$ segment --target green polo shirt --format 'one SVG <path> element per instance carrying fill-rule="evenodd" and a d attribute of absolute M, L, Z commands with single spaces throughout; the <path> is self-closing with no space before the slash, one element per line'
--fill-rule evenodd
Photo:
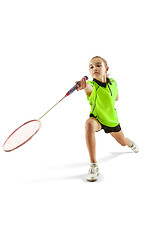
<path fill-rule="evenodd" d="M 88 100 L 91 107 L 90 115 L 91 114 L 92 114 L 97 118 L 100 123 L 109 127 L 114 127 L 118 125 L 119 123 L 117 114 L 117 110 L 114 107 L 116 98 L 118 93 L 117 84 L 114 79 L 108 79 L 108 83 L 103 83 L 97 80 L 98 79 L 93 79 L 93 81 L 87 81 L 88 85 L 89 83 L 93 88 L 93 90 L 89 98 L 86 92 L 87 97 L 87 101 Z"/>

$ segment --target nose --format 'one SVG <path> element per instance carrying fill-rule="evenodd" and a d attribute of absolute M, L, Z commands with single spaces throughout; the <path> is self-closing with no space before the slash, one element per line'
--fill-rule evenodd
<path fill-rule="evenodd" d="M 96 65 L 95 67 L 93 66 L 92 70 L 95 71 L 97 71 Z"/>

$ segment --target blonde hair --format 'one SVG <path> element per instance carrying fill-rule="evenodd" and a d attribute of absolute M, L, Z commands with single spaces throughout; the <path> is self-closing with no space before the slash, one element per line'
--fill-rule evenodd
<path fill-rule="evenodd" d="M 91 60 L 95 58 L 101 58 L 107 68 L 108 65 L 107 64 L 107 61 L 103 58 L 99 56 L 96 56 L 91 59 Z"/>
<path fill-rule="evenodd" d="M 95 58 L 98 58 L 102 59 L 103 63 L 104 61 L 105 67 L 108 67 L 107 61 L 103 58 L 99 56 L 96 56 L 91 59 L 91 60 Z M 107 79 L 109 76 L 109 74 L 107 74 Z"/>

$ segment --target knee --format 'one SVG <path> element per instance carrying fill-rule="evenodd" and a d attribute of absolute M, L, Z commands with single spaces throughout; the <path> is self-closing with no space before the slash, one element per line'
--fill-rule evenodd
<path fill-rule="evenodd" d="M 88 119 L 85 124 L 85 128 L 86 132 L 94 132 L 94 125 L 91 119 Z"/>

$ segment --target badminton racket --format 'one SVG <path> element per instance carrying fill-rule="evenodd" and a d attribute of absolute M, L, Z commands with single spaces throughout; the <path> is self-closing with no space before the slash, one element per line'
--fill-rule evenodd
<path fill-rule="evenodd" d="M 41 126 L 41 122 L 40 120 L 48 113 L 65 98 L 70 95 L 77 89 L 77 85 L 80 85 L 80 81 L 72 87 L 65 95 L 65 96 L 60 100 L 46 112 L 38 119 L 32 120 L 29 121 L 20 126 L 14 131 L 9 136 L 6 140 L 3 145 L 3 150 L 6 152 L 10 152 L 20 147 L 26 143 L 30 140 L 31 140 L 34 135 L 40 130 Z M 88 78 L 89 77 L 85 76 L 86 80 L 88 80 Z"/>

